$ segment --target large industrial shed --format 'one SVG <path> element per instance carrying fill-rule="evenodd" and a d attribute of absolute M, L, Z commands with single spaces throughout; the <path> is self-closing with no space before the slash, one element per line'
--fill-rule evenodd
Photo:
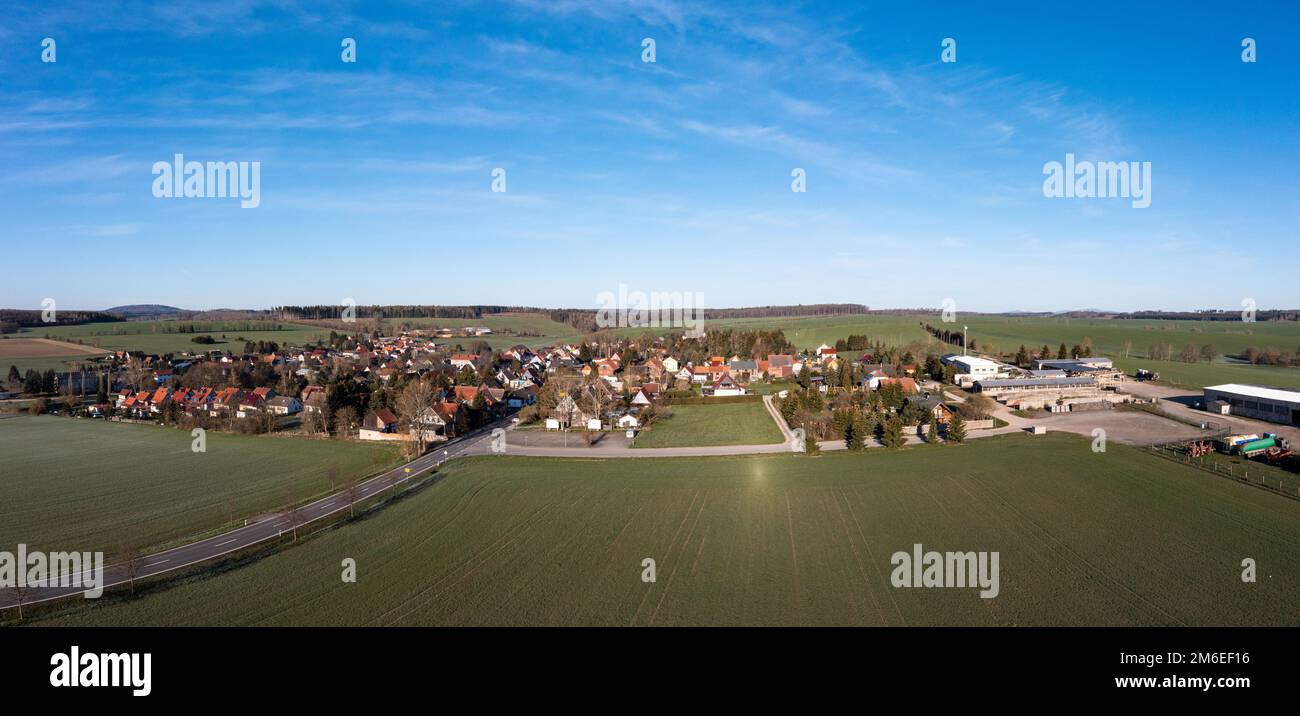
<path fill-rule="evenodd" d="M 1252 385 L 1233 384 L 1204 387 L 1204 398 L 1206 406 L 1215 401 L 1227 402 L 1231 414 L 1273 422 L 1300 426 L 1300 391 Z"/>
<path fill-rule="evenodd" d="M 978 391 L 994 395 L 1016 392 L 1047 390 L 1066 391 L 1083 388 L 1093 388 L 1097 387 L 1097 381 L 1091 377 L 1044 377 L 1040 378 L 1004 379 L 985 379 L 976 381 L 975 385 Z"/>

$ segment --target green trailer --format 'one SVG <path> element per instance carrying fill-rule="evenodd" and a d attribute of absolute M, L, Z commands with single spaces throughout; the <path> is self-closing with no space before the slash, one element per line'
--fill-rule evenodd
<path fill-rule="evenodd" d="M 1277 440 L 1273 437 L 1267 437 L 1241 444 L 1238 449 L 1241 456 L 1248 457 L 1267 451 L 1270 448 L 1277 446 Z"/>

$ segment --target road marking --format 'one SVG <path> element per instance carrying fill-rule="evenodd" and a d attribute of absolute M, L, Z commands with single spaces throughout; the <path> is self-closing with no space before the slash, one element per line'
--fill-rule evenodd
<path fill-rule="evenodd" d="M 235 538 L 219 543 L 218 543 L 214 546 L 218 547 L 235 542 L 239 538 Z"/>

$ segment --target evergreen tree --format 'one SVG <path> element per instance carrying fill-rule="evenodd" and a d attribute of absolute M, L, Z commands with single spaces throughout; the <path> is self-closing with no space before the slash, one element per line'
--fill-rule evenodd
<path fill-rule="evenodd" d="M 792 423 L 795 414 L 799 408 L 798 394 L 792 391 L 788 393 L 786 398 L 781 400 L 780 411 L 788 426 Z"/>
<path fill-rule="evenodd" d="M 476 394 L 471 404 L 472 411 L 471 424 L 475 427 L 479 427 L 487 421 L 488 413 L 484 390 L 480 389 Z"/>
<path fill-rule="evenodd" d="M 867 426 L 865 418 L 861 411 L 853 411 L 853 415 L 846 441 L 848 449 L 852 451 L 861 451 L 865 449 L 865 441 L 867 433 Z"/>
<path fill-rule="evenodd" d="M 931 354 L 926 356 L 925 365 L 925 371 L 928 376 L 935 380 L 943 380 L 943 367 L 941 362 L 936 355 Z"/>
<path fill-rule="evenodd" d="M 847 441 L 850 438 L 853 418 L 851 410 L 834 410 L 832 416 L 832 429 L 836 435 Z"/>
<path fill-rule="evenodd" d="M 966 428 L 964 420 L 959 413 L 954 413 L 953 417 L 948 426 L 946 438 L 948 442 L 960 444 L 966 439 Z"/>
<path fill-rule="evenodd" d="M 11 364 L 7 377 L 7 382 L 12 385 L 16 385 L 21 382 L 22 378 L 17 366 Z"/>
<path fill-rule="evenodd" d="M 797 378 L 797 382 L 802 388 L 806 389 L 809 387 L 811 379 L 811 367 L 809 363 L 805 362 L 798 374 Z"/>
<path fill-rule="evenodd" d="M 938 427 L 938 420 L 932 420 L 929 425 L 927 438 L 927 442 L 931 444 L 936 444 L 939 442 Z"/>
<path fill-rule="evenodd" d="M 1021 344 L 1016 354 L 1015 359 L 1016 364 L 1021 367 L 1027 367 L 1030 363 L 1028 352 L 1025 346 Z"/>
<path fill-rule="evenodd" d="M 820 392 L 817 388 L 811 387 L 806 390 L 802 401 L 805 408 L 815 413 L 821 411 L 824 406 L 824 402 Z"/>
<path fill-rule="evenodd" d="M 901 448 L 906 442 L 904 434 L 902 421 L 896 414 L 885 421 L 881 438 L 882 443 L 889 448 Z"/>
<path fill-rule="evenodd" d="M 1069 357 L 1067 351 L 1066 345 L 1063 342 L 1059 345 L 1057 357 L 1059 359 L 1066 359 Z"/>
<path fill-rule="evenodd" d="M 854 378 L 853 363 L 847 360 L 843 360 L 840 365 L 839 386 L 851 389 L 854 385 Z"/>

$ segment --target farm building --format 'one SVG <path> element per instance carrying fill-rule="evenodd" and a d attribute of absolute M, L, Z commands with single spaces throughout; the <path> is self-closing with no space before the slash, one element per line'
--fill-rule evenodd
<path fill-rule="evenodd" d="M 978 380 L 994 378 L 1004 373 L 1005 367 L 996 361 L 974 356 L 961 356 L 953 354 L 942 357 L 942 363 L 952 366 L 955 370 L 954 382 L 964 387 L 969 387 Z"/>
<path fill-rule="evenodd" d="M 946 363 L 954 366 L 958 373 L 969 374 L 977 378 L 993 376 L 1001 371 L 1001 364 L 993 360 L 972 356 L 959 356 L 954 355 L 946 357 Z"/>
<path fill-rule="evenodd" d="M 1238 384 L 1224 384 L 1204 388 L 1204 399 L 1207 406 L 1219 401 L 1228 405 L 1227 411 L 1231 414 L 1273 422 L 1300 426 L 1300 391 L 1262 386 Z"/>
<path fill-rule="evenodd" d="M 1073 376 L 1068 377 L 1000 379 L 986 379 L 975 382 L 975 389 L 1011 407 L 1025 409 L 1048 409 L 1056 411 L 1084 409 L 1088 407 L 1109 407 L 1102 404 L 1128 401 L 1128 395 L 1104 390 L 1096 378 L 1089 376 Z"/>
<path fill-rule="evenodd" d="M 1071 390 L 1081 388 L 1092 388 L 1096 387 L 1096 381 L 1090 377 L 1048 377 L 1044 378 L 996 379 L 985 379 L 977 381 L 975 385 L 978 391 L 994 396 L 1016 392 L 1039 391 L 1054 391 Z"/>
<path fill-rule="evenodd" d="M 1113 360 L 1107 357 L 1091 357 L 1089 358 L 1063 359 L 1040 359 L 1034 361 L 1035 370 L 1056 369 L 1074 372 L 1086 372 L 1090 370 L 1113 370 Z"/>
<path fill-rule="evenodd" d="M 1040 373 L 1047 371 L 1061 371 L 1068 376 L 1086 376 L 1095 378 L 1101 387 L 1111 387 L 1124 382 L 1126 377 L 1123 372 L 1114 368 L 1112 359 L 1105 357 L 1090 357 L 1090 358 L 1035 360 L 1034 377 L 1040 377 Z"/>

